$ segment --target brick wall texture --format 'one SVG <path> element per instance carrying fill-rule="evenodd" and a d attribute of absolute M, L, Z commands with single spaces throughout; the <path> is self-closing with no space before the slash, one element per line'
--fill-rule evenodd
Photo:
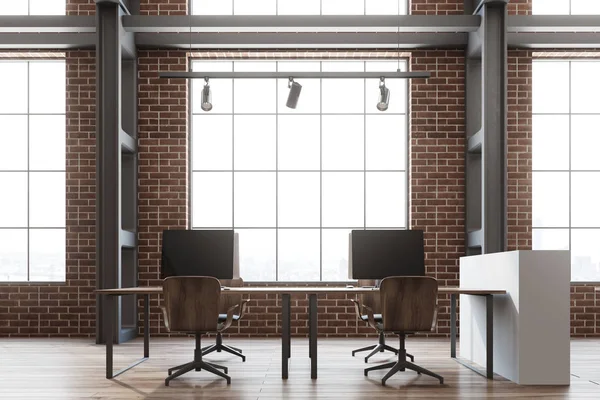
<path fill-rule="evenodd" d="M 95 134 L 95 55 L 93 51 L 66 52 L 67 77 L 67 284 L 0 284 L 0 336 L 93 336 L 95 332 Z M 463 49 L 417 51 L 407 54 L 412 70 L 432 72 L 429 80 L 413 80 L 411 85 L 410 188 L 411 227 L 425 231 L 427 272 L 448 286 L 458 284 L 458 258 L 464 254 L 465 238 L 465 190 L 464 167 L 465 125 L 465 55 Z M 185 71 L 189 60 L 185 51 L 139 51 L 138 119 L 139 167 L 139 281 L 141 285 L 160 285 L 160 250 L 162 229 L 187 227 L 189 212 L 188 150 L 189 146 L 188 103 L 188 81 L 158 79 L 158 71 Z M 508 56 L 508 249 L 530 249 L 532 245 L 531 230 L 531 163 L 532 129 L 531 105 L 532 61 L 536 56 L 530 50 L 510 50 Z M 373 335 L 372 330 L 357 320 L 346 296 L 328 295 L 319 299 L 319 334 L 333 336 Z M 275 335 L 280 333 L 280 300 L 275 296 L 252 296 L 246 317 L 228 331 L 233 335 Z M 600 332 L 594 285 L 576 284 L 571 286 L 571 331 L 573 336 L 597 336 Z M 412 0 L 411 13 L 423 15 L 463 14 L 463 0 Z M 146 15 L 184 15 L 187 11 L 187 0 L 141 0 L 140 13 Z M 292 298 L 292 332 L 297 335 L 307 335 L 308 298 Z M 67 0 L 67 13 L 71 15 L 94 15 L 94 0 Z M 447 335 L 449 331 L 449 298 L 439 297 L 440 313 L 436 335 Z M 159 308 L 160 299 L 151 299 L 151 330 L 153 334 L 166 334 Z M 509 14 L 531 15 L 530 0 L 511 0 Z M 210 57 L 231 57 L 240 54 L 231 52 L 210 53 Z M 265 53 L 247 53 L 245 57 L 256 55 L 264 57 Z M 323 59 L 320 51 L 311 55 Z M 375 56 L 390 57 L 384 51 Z"/>

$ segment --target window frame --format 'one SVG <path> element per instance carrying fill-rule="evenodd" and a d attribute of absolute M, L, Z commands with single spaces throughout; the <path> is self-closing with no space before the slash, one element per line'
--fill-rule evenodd
<path fill-rule="evenodd" d="M 569 10 L 568 14 L 558 14 L 554 13 L 550 14 L 543 14 L 535 13 L 533 9 L 535 0 L 532 0 L 531 4 L 532 8 L 532 15 L 558 15 L 556 16 L 565 15 L 599 15 L 597 14 L 573 14 L 573 0 L 565 0 L 565 4 L 568 4 L 568 10 Z M 537 1 L 541 1 L 543 0 L 539 0 Z"/>
<path fill-rule="evenodd" d="M 31 112 L 30 108 L 31 104 L 30 98 L 31 94 L 31 63 L 41 64 L 44 63 L 62 63 L 65 67 L 65 83 L 67 78 L 66 60 L 63 56 L 54 58 L 41 59 L 29 58 L 16 58 L 0 60 L 0 63 L 27 63 L 27 87 L 26 91 L 27 105 L 27 109 L 25 113 L 19 113 L 11 112 L 5 113 L 0 111 L 0 116 L 24 116 L 27 121 L 27 138 L 26 143 L 27 161 L 27 165 L 26 169 L 0 169 L 0 173 L 26 173 L 27 200 L 27 225 L 23 227 L 0 227 L 0 231 L 26 231 L 27 241 L 26 253 L 27 261 L 27 280 L 4 280 L 0 278 L 0 285 L 9 284 L 38 284 L 61 285 L 65 284 L 67 280 L 67 253 L 66 249 L 67 245 L 67 204 L 66 200 L 67 188 L 67 156 L 66 152 L 67 140 L 67 129 L 66 120 L 67 114 L 66 101 L 63 113 L 47 112 Z M 65 119 L 65 129 L 64 133 L 65 143 L 65 161 L 62 169 L 31 169 L 31 125 L 30 121 L 32 116 L 63 116 Z M 46 173 L 59 173 L 64 174 L 65 207 L 63 215 L 65 223 L 63 227 L 49 226 L 31 226 L 31 173 L 37 174 Z M 60 230 L 64 232 L 65 244 L 63 251 L 65 263 L 64 268 L 64 278 L 57 280 L 31 280 L 31 231 L 46 231 L 48 230 Z M 68 99 L 65 94 L 65 101 Z M 64 89 L 66 91 L 66 85 Z"/>
<path fill-rule="evenodd" d="M 0 15 L 7 16 L 15 15 L 30 16 L 36 16 L 49 15 L 47 14 L 31 14 L 31 0 L 26 0 L 27 2 L 27 13 L 25 14 L 0 14 Z M 61 10 L 62 12 L 58 14 L 48 14 L 51 15 L 58 15 L 58 16 L 67 14 L 67 0 L 64 0 L 64 6 Z M 17 0 L 20 1 L 24 1 L 22 0 Z"/>
<path fill-rule="evenodd" d="M 323 193 L 322 188 L 323 172 L 333 172 L 322 168 L 322 158 L 323 148 L 320 144 L 320 155 L 321 161 L 320 168 L 316 170 L 279 170 L 277 164 L 273 170 L 254 170 L 250 172 L 271 172 L 277 175 L 281 172 L 312 172 L 319 173 L 320 177 L 319 199 L 321 214 L 319 227 L 279 227 L 277 219 L 275 227 L 250 227 L 236 228 L 232 215 L 232 227 L 208 227 L 194 226 L 193 215 L 194 172 L 217 172 L 221 170 L 195 170 L 193 162 L 193 125 L 194 115 L 219 115 L 211 112 L 206 113 L 202 112 L 194 113 L 194 98 L 193 85 L 195 80 L 198 84 L 203 84 L 203 80 L 197 79 L 188 81 L 188 89 L 190 94 L 188 102 L 189 130 L 188 150 L 189 168 L 188 202 L 189 206 L 188 212 L 189 218 L 188 225 L 190 229 L 222 229 L 245 230 L 258 229 L 273 230 L 275 234 L 275 280 L 245 280 L 254 284 L 267 284 L 271 283 L 292 284 L 304 284 L 308 283 L 322 285 L 341 283 L 356 283 L 353 279 L 339 280 L 323 280 L 323 230 L 347 229 L 351 230 L 355 229 L 376 230 L 409 229 L 410 225 L 410 117 L 410 79 L 406 79 L 406 84 L 404 96 L 404 108 L 401 113 L 374 112 L 366 113 L 367 105 L 376 106 L 365 101 L 363 112 L 359 113 L 336 114 L 332 113 L 326 114 L 322 113 L 323 80 L 319 78 L 320 84 L 320 109 L 318 113 L 308 113 L 303 115 L 317 115 L 321 121 L 320 135 L 321 145 L 323 133 L 322 117 L 328 115 L 359 115 L 364 117 L 363 140 L 363 170 L 341 170 L 337 172 L 357 172 L 363 174 L 363 227 L 323 227 L 322 213 L 323 207 Z M 319 229 L 320 243 L 319 280 L 297 281 L 280 280 L 279 269 L 278 244 L 278 233 L 280 229 L 288 230 L 299 229 Z M 404 143 L 405 159 L 401 170 L 370 170 L 366 168 L 366 139 L 367 135 L 366 128 L 368 115 L 396 115 L 405 117 L 404 126 L 405 132 Z M 367 172 L 394 173 L 404 173 L 404 227 L 366 227 L 367 209 L 366 197 L 367 193 L 366 186 Z M 210 59 L 190 56 L 189 61 L 189 69 L 193 70 L 195 62 L 210 61 L 242 62 L 249 61 L 264 61 L 283 62 L 306 61 L 319 62 L 323 71 L 323 62 L 340 61 L 356 61 L 363 62 L 363 70 L 368 62 L 387 61 L 398 62 L 398 58 L 379 58 L 373 57 L 351 58 L 277 58 L 273 59 L 257 58 L 226 58 Z M 276 220 L 278 214 L 279 182 L 276 178 L 275 195 L 275 208 Z M 282 99 L 277 99 L 278 105 L 275 112 L 268 114 L 279 116 L 291 116 L 299 114 L 280 113 L 279 108 L 282 104 Z M 399 61 L 407 71 L 410 66 L 409 57 L 403 56 Z M 221 115 L 230 115 L 233 120 L 236 115 L 257 115 L 255 114 L 237 114 L 233 111 Z M 231 169 L 232 176 L 237 172 L 248 172 L 247 170 Z M 235 206 L 235 194 L 232 193 L 232 213 Z M 275 135 L 277 139 L 279 135 L 279 128 L 277 123 Z M 278 94 L 278 79 L 272 78 L 276 82 L 275 89 Z M 363 88 L 367 87 L 367 79 L 363 79 Z M 232 138 L 231 148 L 235 149 L 235 143 Z M 232 128 L 232 135 L 235 136 L 235 128 Z M 236 184 L 232 183 L 232 191 Z M 276 144 L 276 154 L 279 150 Z M 362 96 L 367 96 L 365 91 Z"/>
<path fill-rule="evenodd" d="M 411 7 L 411 0 L 405 0 L 405 9 L 403 14 L 400 9 L 396 14 L 386 14 L 389 15 L 410 15 Z M 190 15 L 206 15 L 204 14 L 195 14 L 193 4 L 194 6 L 194 0 L 188 0 L 188 7 Z M 235 7 L 235 2 L 240 0 L 231 0 L 232 4 L 232 14 L 225 14 L 230 16 L 243 15 L 234 13 Z M 314 14 L 314 16 L 323 16 L 323 0 L 319 0 L 320 14 Z M 365 15 L 375 15 L 373 14 L 366 14 L 366 2 L 369 0 L 362 0 L 364 13 L 363 14 L 359 14 L 356 16 Z M 288 14 L 279 14 L 278 1 L 276 0 L 276 13 L 273 15 L 280 15 L 295 16 Z M 324 14 L 327 15 L 345 15 L 343 14 Z M 400 0 L 397 0 L 398 4 Z"/>
<path fill-rule="evenodd" d="M 568 232 L 568 251 L 570 252 L 571 268 L 570 282 L 573 284 L 595 284 L 600 283 L 600 277 L 596 280 L 574 280 L 572 268 L 573 264 L 572 250 L 573 246 L 573 231 L 582 232 L 588 230 L 600 230 L 600 226 L 578 227 L 573 227 L 573 174 L 591 172 L 600 174 L 600 167 L 597 169 L 573 169 L 573 156 L 572 152 L 573 146 L 573 116 L 596 116 L 600 117 L 600 110 L 596 113 L 577 113 L 573 112 L 572 62 L 593 62 L 597 63 L 600 69 L 600 58 L 580 58 L 566 57 L 564 58 L 534 58 L 532 63 L 551 63 L 555 62 L 568 63 L 569 68 L 568 79 L 568 112 L 535 112 L 533 106 L 533 88 L 532 91 L 532 155 L 534 150 L 533 135 L 533 119 L 537 116 L 564 116 L 568 118 L 568 167 L 565 169 L 535 169 L 532 162 L 532 197 L 533 195 L 533 178 L 536 173 L 563 173 L 568 174 L 568 226 L 535 226 L 533 219 L 533 200 L 532 203 L 532 222 L 531 226 L 532 234 L 532 250 L 533 248 L 533 235 L 536 230 L 558 231 L 565 230 Z M 535 78 L 532 70 L 532 85 Z"/>

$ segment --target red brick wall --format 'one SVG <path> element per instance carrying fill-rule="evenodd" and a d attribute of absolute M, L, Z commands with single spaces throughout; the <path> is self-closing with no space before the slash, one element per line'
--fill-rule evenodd
<path fill-rule="evenodd" d="M 459 15 L 464 14 L 464 0 L 411 0 L 411 14 L 420 15 Z"/>
<path fill-rule="evenodd" d="M 424 230 L 427 273 L 439 279 L 441 285 L 458 285 L 459 257 L 464 255 L 465 247 L 465 121 L 465 56 L 462 50 L 434 50 L 412 52 L 411 69 L 415 71 L 430 71 L 432 76 L 428 79 L 413 79 L 411 88 L 410 193 L 411 228 Z M 441 297 L 437 333 L 449 333 L 449 297 Z"/>
<path fill-rule="evenodd" d="M 530 50 L 508 50 L 508 78 L 507 82 L 508 94 L 507 99 L 508 107 L 507 142 L 508 146 L 507 153 L 508 184 L 507 191 L 508 200 L 507 204 L 508 222 L 508 250 L 524 249 L 532 248 L 532 125 L 532 55 Z"/>
<path fill-rule="evenodd" d="M 139 281 L 140 285 L 159 285 L 160 273 L 161 236 L 163 229 L 185 229 L 188 225 L 188 120 L 187 95 L 188 81 L 184 79 L 158 79 L 158 71 L 187 71 L 187 57 L 184 51 L 139 51 L 138 56 L 138 104 L 139 194 L 138 199 Z M 160 313 L 158 298 L 154 298 L 152 305 L 152 327 L 154 332 L 158 332 Z"/>
<path fill-rule="evenodd" d="M 532 5 L 532 0 L 510 0 L 508 7 L 508 13 L 511 15 L 531 15 Z"/>
<path fill-rule="evenodd" d="M 188 0 L 140 0 L 140 15 L 186 15 L 188 7 Z"/>
<path fill-rule="evenodd" d="M 66 106 L 66 159 L 67 212 L 66 229 L 66 283 L 32 284 L 0 284 L 0 336 L 89 336 L 94 334 L 95 318 L 95 296 L 92 292 L 95 288 L 95 61 L 94 52 L 82 51 L 66 52 L 67 85 Z"/>
<path fill-rule="evenodd" d="M 94 0 L 66 0 L 66 15 L 95 15 L 96 6 Z"/>

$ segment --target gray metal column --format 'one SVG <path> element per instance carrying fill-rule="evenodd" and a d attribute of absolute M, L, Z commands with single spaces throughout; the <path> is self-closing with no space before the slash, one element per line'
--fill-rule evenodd
<path fill-rule="evenodd" d="M 118 0 L 96 0 L 96 23 L 97 27 L 96 64 L 97 127 L 96 144 L 97 189 L 96 204 L 97 233 L 96 242 L 97 257 L 96 266 L 97 288 L 102 289 L 137 285 L 138 268 L 136 231 L 137 227 L 137 141 L 135 135 L 137 128 L 137 72 L 136 55 L 133 34 L 125 32 L 120 18 L 128 13 L 125 3 Z M 135 296 L 125 296 L 117 298 L 117 312 L 113 313 L 105 307 L 105 298 L 97 297 L 96 326 L 96 339 L 99 344 L 104 342 L 105 328 L 109 318 L 114 330 L 113 335 L 116 343 L 121 343 L 137 336 L 137 302 Z"/>
<path fill-rule="evenodd" d="M 97 288 L 102 289 L 119 287 L 120 279 L 119 267 L 121 263 L 120 233 L 121 229 L 120 195 L 121 145 L 119 136 L 120 130 L 120 83 L 121 61 L 119 23 L 119 4 L 108 1 L 98 1 L 96 7 L 97 32 L 96 65 L 97 70 L 96 93 L 97 98 L 96 111 L 97 132 L 96 137 L 96 183 L 97 187 L 96 206 L 96 266 Z M 118 340 L 120 315 L 111 315 L 110 310 L 106 310 L 106 298 L 97 297 L 96 335 L 98 344 L 104 342 L 104 331 L 103 326 L 109 323 L 108 318 L 112 318 L 111 324 L 116 331 L 112 333 Z"/>
<path fill-rule="evenodd" d="M 507 144 L 506 140 L 507 124 L 507 41 L 506 24 L 508 0 L 481 0 L 474 13 L 481 16 L 481 27 L 475 32 L 469 33 L 469 44 L 467 48 L 466 79 L 466 112 L 467 138 L 466 161 L 466 212 L 467 254 L 481 254 L 505 251 L 507 243 Z"/>
<path fill-rule="evenodd" d="M 507 0 L 491 0 L 484 2 L 481 10 L 483 33 L 482 60 L 482 134 L 482 250 L 483 254 L 505 251 L 507 242 L 507 163 L 506 159 L 507 153 L 507 55 L 506 28 Z"/>

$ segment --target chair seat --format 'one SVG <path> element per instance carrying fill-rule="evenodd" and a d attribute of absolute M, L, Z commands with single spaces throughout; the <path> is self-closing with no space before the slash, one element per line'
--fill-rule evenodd
<path fill-rule="evenodd" d="M 374 319 L 376 323 L 382 323 L 383 320 L 382 315 L 383 314 L 373 314 Z M 366 322 L 367 320 L 368 322 L 368 316 L 366 315 L 361 315 L 361 319 Z"/>
<path fill-rule="evenodd" d="M 218 318 L 218 322 L 220 323 L 224 323 L 226 321 L 227 317 L 227 315 L 225 314 L 219 314 Z M 238 316 L 240 315 L 233 315 L 233 321 L 238 321 L 240 317 Z"/>

